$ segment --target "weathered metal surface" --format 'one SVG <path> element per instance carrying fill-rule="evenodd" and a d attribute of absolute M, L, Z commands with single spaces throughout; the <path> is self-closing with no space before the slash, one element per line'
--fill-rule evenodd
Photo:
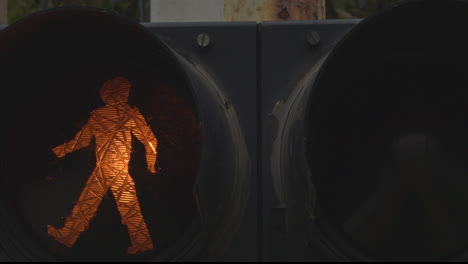
<path fill-rule="evenodd" d="M 223 0 L 196 0 L 198 1 L 190 0 L 151 0 L 151 7 L 150 12 L 151 22 L 198 22 L 202 21 L 206 22 L 211 21 L 223 21 Z"/>
<path fill-rule="evenodd" d="M 224 21 L 259 21 L 294 20 L 314 20 L 325 19 L 325 0 L 224 0 Z"/>

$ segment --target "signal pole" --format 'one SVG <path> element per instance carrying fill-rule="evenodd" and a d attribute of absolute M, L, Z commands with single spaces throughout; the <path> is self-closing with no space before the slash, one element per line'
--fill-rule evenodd
<path fill-rule="evenodd" d="M 325 0 L 199 0 L 195 1 L 191 0 L 151 0 L 151 22 L 187 22 L 206 21 L 255 21 L 259 22 L 264 21 L 287 20 L 314 20 L 325 19 Z"/>

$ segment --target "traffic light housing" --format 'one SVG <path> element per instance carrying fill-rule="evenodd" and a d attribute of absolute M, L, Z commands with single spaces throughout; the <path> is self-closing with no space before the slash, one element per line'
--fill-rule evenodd
<path fill-rule="evenodd" d="M 8 143 L 3 150 L 0 219 L 0 257 L 6 260 L 100 260 L 233 261 L 428 260 L 464 260 L 466 214 L 464 209 L 467 147 L 465 121 L 467 41 L 462 34 L 466 28 L 467 1 L 458 0 L 406 2 L 363 20 L 341 20 L 253 23 L 148 23 L 140 25 L 106 11 L 88 8 L 68 8 L 45 11 L 26 18 L 2 30 L 0 37 L 1 78 L 4 89 L 3 119 L 7 126 L 1 130 Z M 72 248 L 66 248 L 48 235 L 47 225 L 61 227 L 98 162 L 94 147 L 84 148 L 58 160 L 52 149 L 73 137 L 85 124 L 93 110 L 104 105 L 98 94 L 104 83 L 118 76 L 128 78 L 132 85 L 128 103 L 139 110 L 158 140 L 158 173 L 147 172 L 144 144 L 133 139 L 129 171 L 134 180 L 143 216 L 156 249 L 142 254 L 126 254 L 132 236 L 120 221 L 119 196 L 109 192 L 104 196 L 94 219 Z"/>
<path fill-rule="evenodd" d="M 256 104 L 256 23 L 146 24 L 142 26 L 110 12 L 92 8 L 74 7 L 43 11 L 25 18 L 3 30 L 1 36 L 2 79 L 5 89 L 4 119 L 9 125 L 4 131 L 9 143 L 3 151 L 2 218 L 2 257 L 14 260 L 139 260 L 144 259 L 170 261 L 180 260 L 217 260 L 227 253 L 240 260 L 256 259 L 256 209 L 255 171 L 256 167 L 256 116 L 251 113 Z M 88 227 L 70 248 L 60 244 L 47 233 L 47 225 L 61 227 L 82 191 L 91 188 L 86 181 L 95 169 L 102 167 L 99 153 L 95 153 L 99 136 L 94 131 L 95 143 L 59 159 L 52 153 L 54 147 L 72 138 L 86 122 L 93 110 L 103 106 L 98 92 L 106 81 L 119 76 L 127 78 L 132 86 L 127 104 L 141 112 L 157 139 L 157 174 L 146 171 L 145 147 L 134 138 L 132 144 L 129 172 L 136 185 L 136 191 L 142 212 L 154 245 L 154 250 L 140 254 L 126 254 L 130 236 L 122 224 L 129 225 L 119 205 L 119 189 L 109 182 L 108 187 L 118 189 L 106 193 Z M 233 239 L 239 246 L 232 253 L 227 251 Z M 119 161 L 113 159 L 104 163 L 115 169 Z M 113 152 L 106 144 L 100 151 Z M 75 210 L 84 210 L 84 204 L 75 206 Z M 115 117 L 125 116 L 114 112 Z M 235 41 L 236 49 L 230 48 Z"/>
<path fill-rule="evenodd" d="M 264 199 L 270 203 L 263 208 L 264 232 L 265 254 L 266 260 L 307 261 L 382 261 L 465 260 L 466 235 L 464 225 L 467 215 L 464 209 L 466 178 L 466 89 L 466 78 L 467 40 L 463 33 L 467 25 L 468 6 L 466 1 L 408 1 L 367 18 L 353 27 L 354 21 L 338 21 L 261 24 L 260 28 L 261 58 L 262 142 Z M 318 36 L 324 39 L 318 44 Z"/>
<path fill-rule="evenodd" d="M 306 128 L 306 116 L 312 84 L 319 70 L 330 51 L 360 20 L 327 20 L 317 21 L 264 22 L 259 26 L 260 52 L 262 60 L 260 64 L 261 87 L 262 153 L 262 179 L 264 204 L 262 213 L 263 221 L 263 248 L 265 261 L 294 261 L 323 260 L 327 259 L 323 249 L 312 244 L 314 235 L 308 223 L 314 219 L 315 195 L 306 159 L 306 144 L 304 132 Z"/>

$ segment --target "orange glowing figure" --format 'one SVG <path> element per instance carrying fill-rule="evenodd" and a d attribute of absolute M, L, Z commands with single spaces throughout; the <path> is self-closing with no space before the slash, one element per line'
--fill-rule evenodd
<path fill-rule="evenodd" d="M 64 225 L 60 230 L 48 225 L 48 234 L 67 247 L 72 247 L 82 233 L 88 226 L 90 221 L 95 215 L 102 198 L 110 189 L 115 199 L 122 222 L 127 226 L 131 242 L 127 253 L 134 254 L 153 249 L 152 240 L 143 217 L 137 197 L 134 181 L 129 173 L 129 163 L 132 150 L 131 143 L 133 135 L 145 145 L 146 153 L 147 169 L 152 173 L 156 173 L 155 167 L 157 152 L 157 139 L 136 107 L 131 107 L 127 102 L 131 86 L 130 82 L 121 76 L 104 82 L 99 94 L 106 105 L 92 111 L 89 119 L 85 125 L 72 140 L 53 148 L 53 152 L 60 158 L 71 152 L 88 146 L 94 137 L 96 148 L 96 167 L 88 180 L 71 213 L 66 219 Z"/>

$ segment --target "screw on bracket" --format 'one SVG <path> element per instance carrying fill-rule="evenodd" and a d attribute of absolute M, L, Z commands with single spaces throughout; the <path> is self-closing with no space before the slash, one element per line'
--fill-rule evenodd
<path fill-rule="evenodd" d="M 199 47 L 205 48 L 209 46 L 210 44 L 210 36 L 206 33 L 200 33 L 197 37 L 197 43 Z"/>
<path fill-rule="evenodd" d="M 313 46 L 317 46 L 320 42 L 321 41 L 319 33 L 315 31 L 308 31 L 306 35 L 306 39 L 309 45 Z"/>

